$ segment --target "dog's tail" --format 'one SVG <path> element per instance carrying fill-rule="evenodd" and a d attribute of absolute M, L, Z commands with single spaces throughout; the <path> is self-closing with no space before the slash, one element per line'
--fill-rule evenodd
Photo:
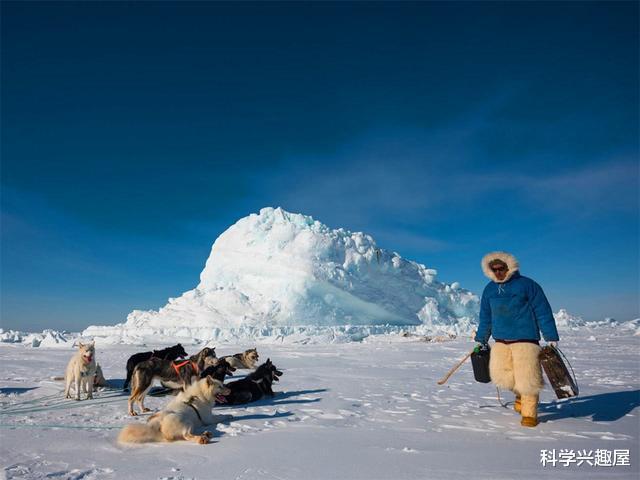
<path fill-rule="evenodd" d="M 162 434 L 160 430 L 160 422 L 155 421 L 151 421 L 146 424 L 133 424 L 125 426 L 121 431 L 118 437 L 118 442 L 123 443 L 142 443 L 159 442 L 163 440 Z"/>

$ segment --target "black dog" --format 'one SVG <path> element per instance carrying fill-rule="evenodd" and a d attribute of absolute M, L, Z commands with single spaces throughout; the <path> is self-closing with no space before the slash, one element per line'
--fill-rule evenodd
<path fill-rule="evenodd" d="M 156 358 L 152 358 L 138 364 L 134 370 L 131 382 L 131 394 L 128 401 L 128 410 L 130 415 L 137 415 L 133 408 L 133 404 L 137 401 L 143 413 L 150 410 L 143 406 L 144 399 L 154 380 L 159 379 L 163 385 L 172 388 L 184 388 L 192 383 L 193 379 L 198 379 L 201 372 L 211 365 L 215 365 L 217 361 L 215 354 L 215 349 L 206 347 L 197 354 L 190 357 L 187 361 L 177 362 Z"/>
<path fill-rule="evenodd" d="M 265 363 L 261 365 L 253 372 L 242 379 L 225 384 L 231 391 L 231 394 L 225 397 L 228 404 L 238 404 L 251 402 L 259 400 L 265 395 L 273 396 L 274 394 L 272 387 L 273 382 L 278 380 L 283 373 L 277 369 L 269 358 Z"/>
<path fill-rule="evenodd" d="M 156 358 L 170 360 L 174 360 L 187 357 L 187 354 L 181 344 L 179 344 L 160 350 L 154 350 L 151 352 L 143 352 L 134 354 L 128 359 L 126 367 L 127 373 L 125 381 L 122 389 L 127 391 L 135 368 L 138 364 L 151 358 Z"/>
<path fill-rule="evenodd" d="M 231 376 L 237 369 L 233 367 L 223 358 L 219 359 L 217 363 L 208 367 L 200 373 L 200 378 L 205 378 L 209 376 L 222 382 L 224 382 L 225 376 Z"/>

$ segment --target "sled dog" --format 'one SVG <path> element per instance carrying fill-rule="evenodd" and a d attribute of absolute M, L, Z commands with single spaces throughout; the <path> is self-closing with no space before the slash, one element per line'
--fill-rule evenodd
<path fill-rule="evenodd" d="M 206 378 L 204 377 L 209 376 L 222 382 L 224 382 L 225 376 L 231 376 L 237 369 L 233 367 L 223 358 L 217 360 L 216 364 L 208 367 L 200 374 L 200 378 Z"/>
<path fill-rule="evenodd" d="M 93 384 L 94 386 L 94 390 L 100 387 L 110 387 L 110 385 L 105 378 L 100 364 L 96 364 L 96 372 L 94 376 L 94 380 Z M 59 381 L 64 381 L 66 376 L 52 376 L 50 380 Z M 83 389 L 84 392 L 87 393 L 86 386 Z M 72 383 L 71 387 L 73 388 L 74 386 Z"/>
<path fill-rule="evenodd" d="M 65 376 L 65 398 L 71 398 L 70 391 L 72 384 L 75 386 L 75 399 L 80 401 L 80 395 L 81 387 L 87 394 L 87 399 L 93 399 L 94 378 L 96 374 L 95 343 L 93 340 L 90 344 L 84 344 L 79 341 L 78 350 L 72 357 L 67 366 Z"/>
<path fill-rule="evenodd" d="M 141 352 L 133 355 L 127 360 L 126 369 L 127 372 L 125 381 L 123 386 L 123 390 L 128 390 L 132 375 L 135 368 L 140 362 L 148 360 L 151 358 L 157 358 L 170 360 L 174 360 L 187 357 L 187 354 L 181 344 L 179 344 L 160 350 L 154 350 L 150 352 Z"/>
<path fill-rule="evenodd" d="M 93 381 L 94 388 L 103 387 L 110 387 L 110 385 L 105 378 L 101 367 L 99 363 L 96 366 L 96 372 L 94 378 L 94 383 Z"/>
<path fill-rule="evenodd" d="M 158 358 L 151 358 L 138 364 L 134 370 L 131 383 L 131 393 L 128 402 L 128 413 L 133 416 L 137 415 L 133 408 L 134 402 L 138 403 L 143 413 L 149 411 L 144 405 L 144 399 L 154 380 L 159 379 L 163 385 L 173 388 L 184 388 L 198 378 L 200 373 L 209 366 L 215 364 L 218 359 L 215 356 L 215 349 L 207 347 L 183 362 L 175 362 Z"/>
<path fill-rule="evenodd" d="M 224 398 L 228 404 L 236 404 L 252 402 L 260 399 L 266 394 L 270 396 L 274 395 L 272 385 L 274 381 L 279 381 L 279 377 L 283 374 L 269 359 L 265 363 L 261 365 L 253 372 L 248 375 L 243 379 L 231 382 L 226 385 L 232 392 Z"/>
<path fill-rule="evenodd" d="M 231 366 L 237 369 L 255 369 L 257 363 L 259 358 L 258 354 L 257 349 L 253 348 L 240 353 L 229 356 L 223 357 Z"/>
<path fill-rule="evenodd" d="M 193 383 L 177 396 L 161 411 L 152 415 L 146 424 L 135 424 L 127 425 L 119 434 L 118 441 L 125 443 L 168 442 L 180 440 L 193 441 L 200 444 L 207 444 L 212 436 L 210 432 L 206 430 L 199 434 L 194 433 L 195 429 L 215 423 L 216 418 L 211 412 L 217 396 L 231 393 L 220 381 L 208 376 Z"/>

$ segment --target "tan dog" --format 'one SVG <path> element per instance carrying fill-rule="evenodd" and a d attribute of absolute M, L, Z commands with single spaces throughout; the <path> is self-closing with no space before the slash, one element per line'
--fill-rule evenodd
<path fill-rule="evenodd" d="M 237 354 L 230 356 L 223 357 L 230 365 L 232 367 L 238 369 L 255 369 L 259 358 L 258 354 L 257 349 L 253 348 Z"/>
<path fill-rule="evenodd" d="M 87 399 L 92 399 L 93 395 L 94 379 L 96 374 L 95 343 L 93 340 L 90 344 L 84 344 L 79 342 L 77 351 L 68 363 L 65 375 L 66 386 L 65 389 L 65 398 L 71 398 L 70 390 L 72 383 L 75 387 L 75 399 L 80 401 L 80 395 L 81 387 L 87 394 Z"/>
<path fill-rule="evenodd" d="M 111 386 L 104 377 L 102 369 L 99 363 L 96 366 L 96 373 L 94 377 L 94 389 L 101 387 L 109 387 Z M 66 377 L 62 376 L 52 376 L 50 380 L 59 381 L 64 381 Z M 82 390 L 87 393 L 86 389 Z M 72 383 L 71 387 L 75 386 Z"/>
<path fill-rule="evenodd" d="M 119 434 L 118 441 L 125 443 L 168 442 L 180 440 L 193 441 L 200 444 L 207 444 L 212 436 L 210 432 L 206 430 L 196 435 L 193 431 L 203 426 L 215 424 L 216 418 L 211 412 L 218 396 L 231 394 L 231 391 L 219 381 L 208 376 L 193 383 L 183 392 L 179 394 L 161 411 L 151 416 L 146 424 L 135 424 L 127 425 Z"/>
<path fill-rule="evenodd" d="M 100 387 L 110 387 L 110 385 L 105 378 L 101 367 L 98 363 L 96 369 L 96 373 L 94 379 L 94 386 L 95 388 Z"/>

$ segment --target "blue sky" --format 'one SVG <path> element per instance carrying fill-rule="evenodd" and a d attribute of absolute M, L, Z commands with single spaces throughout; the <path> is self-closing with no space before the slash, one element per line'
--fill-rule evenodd
<path fill-rule="evenodd" d="M 300 3 L 2 2 L 1 327 L 28 330 L 47 328 L 78 330 L 88 325 L 121 323 L 132 309 L 156 308 L 196 285 L 214 239 L 237 219 L 268 205 L 311 215 L 330 226 L 370 232 L 381 246 L 437 269 L 441 278 L 480 293 L 486 281 L 478 266 L 483 253 L 498 248 L 519 256 L 522 273 L 541 282 L 555 310 L 565 308 L 588 319 L 639 317 L 638 10 L 637 2 L 501 3 Z"/>

